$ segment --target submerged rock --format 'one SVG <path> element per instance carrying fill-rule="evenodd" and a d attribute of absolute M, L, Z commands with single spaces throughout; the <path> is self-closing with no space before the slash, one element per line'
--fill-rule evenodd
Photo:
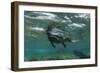
<path fill-rule="evenodd" d="M 82 59 L 86 58 L 90 58 L 90 56 L 83 52 L 79 51 L 74 51 L 74 54 L 80 58 L 81 59 L 82 57 Z"/>

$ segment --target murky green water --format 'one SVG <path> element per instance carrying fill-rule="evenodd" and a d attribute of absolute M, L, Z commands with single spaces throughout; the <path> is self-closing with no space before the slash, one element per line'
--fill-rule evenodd
<path fill-rule="evenodd" d="M 34 61 L 51 60 L 60 60 L 79 59 L 83 59 L 90 58 L 90 14 L 84 13 L 72 13 L 50 12 L 46 12 L 40 11 L 42 12 L 32 11 L 24 11 L 24 61 Z M 65 41 L 66 47 L 65 47 L 60 43 L 55 43 L 55 48 L 53 47 L 48 39 L 47 33 L 46 32 L 49 25 L 53 25 L 53 27 L 55 27 L 60 26 L 62 30 L 63 29 L 65 38 L 68 37 L 73 41 L 71 42 Z"/>

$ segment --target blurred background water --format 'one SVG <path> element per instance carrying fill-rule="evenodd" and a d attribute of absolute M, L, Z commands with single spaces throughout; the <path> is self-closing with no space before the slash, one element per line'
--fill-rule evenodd
<path fill-rule="evenodd" d="M 69 13 L 55 12 L 33 11 L 24 11 L 24 61 L 36 61 L 53 60 L 65 60 L 74 59 L 85 59 L 90 58 L 90 14 L 84 13 Z M 55 44 L 56 46 L 55 48 L 53 47 L 52 46 L 48 39 L 48 37 L 46 33 L 46 31 L 49 25 L 53 25 L 53 27 L 61 26 L 61 27 L 64 31 L 64 36 L 66 37 L 70 37 L 72 41 L 73 42 L 65 42 L 66 46 L 67 47 L 63 47 L 63 45 L 59 44 Z"/>

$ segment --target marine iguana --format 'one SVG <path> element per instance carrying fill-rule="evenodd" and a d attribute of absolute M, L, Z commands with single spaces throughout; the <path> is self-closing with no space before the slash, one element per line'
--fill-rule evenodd
<path fill-rule="evenodd" d="M 60 26 L 55 27 L 51 25 L 49 25 L 46 31 L 48 38 L 48 39 L 53 47 L 55 48 L 56 47 L 54 43 L 59 43 L 63 45 L 65 48 L 66 46 L 65 41 L 72 42 L 71 39 L 72 38 L 66 37 L 68 38 L 63 37 L 66 36 L 64 34 L 65 30 L 64 32 L 60 27 Z"/>

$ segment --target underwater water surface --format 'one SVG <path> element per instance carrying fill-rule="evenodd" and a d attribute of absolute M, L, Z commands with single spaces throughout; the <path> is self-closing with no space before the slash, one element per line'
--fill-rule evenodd
<path fill-rule="evenodd" d="M 61 60 L 78 59 L 85 59 L 90 58 L 90 14 L 86 13 L 71 13 L 53 12 L 35 11 L 24 11 L 24 61 L 37 61 L 54 60 Z M 52 44 L 48 38 L 50 36 L 52 42 Z M 50 35 L 47 34 L 48 30 L 49 30 Z M 49 26 L 52 29 L 51 31 L 49 28 Z"/>

